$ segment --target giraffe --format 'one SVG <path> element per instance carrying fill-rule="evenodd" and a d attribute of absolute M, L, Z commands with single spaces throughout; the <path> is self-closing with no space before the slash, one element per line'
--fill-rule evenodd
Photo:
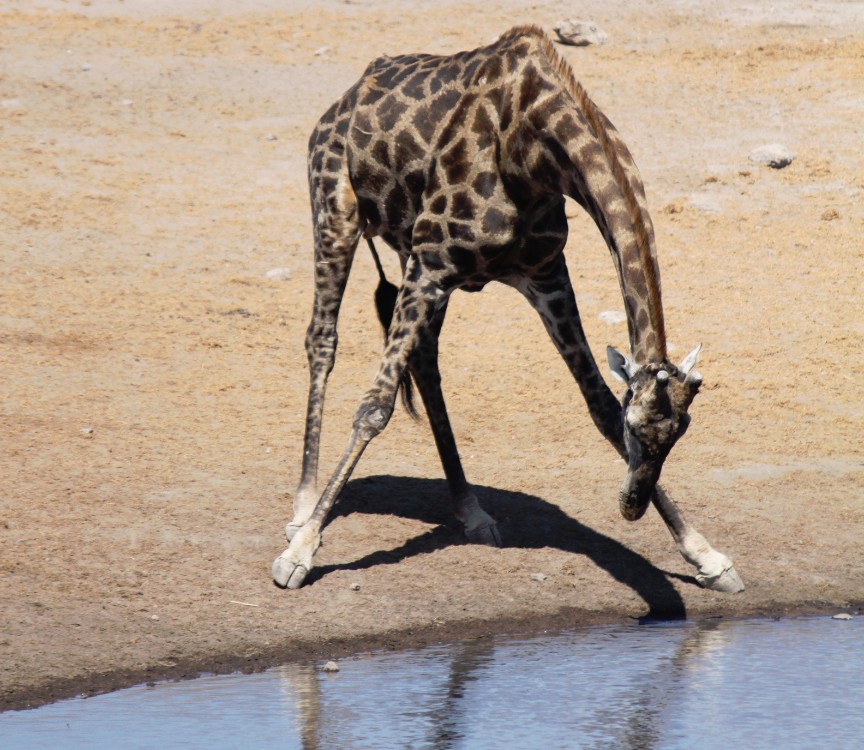
<path fill-rule="evenodd" d="M 502 545 L 494 519 L 482 508 L 463 471 L 441 389 L 437 346 L 450 295 L 456 290 L 478 291 L 493 280 L 517 289 L 535 309 L 577 383 L 596 426 L 628 464 L 619 495 L 619 510 L 628 521 L 640 518 L 653 501 L 686 561 L 697 568 L 696 579 L 704 587 L 734 593 L 744 587 L 732 563 L 689 524 L 657 481 L 665 458 L 689 425 L 688 409 L 702 381 L 695 367 L 701 344 L 677 366 L 668 361 L 654 233 L 640 175 L 615 127 L 596 106 L 541 28 L 519 25 L 485 47 L 448 56 L 416 54 L 374 59 L 360 78 L 320 119 L 309 140 L 308 167 L 315 253 L 313 310 L 305 341 L 310 373 L 302 471 L 286 536 L 290 546 L 273 562 L 273 580 L 282 587 L 298 588 L 310 572 L 327 516 L 369 442 L 384 429 L 392 414 L 398 389 L 413 381 L 425 407 L 452 498 L 454 512 L 470 542 Z M 326 381 L 335 361 L 339 307 L 360 237 L 365 237 L 378 263 L 372 238 L 379 237 L 398 253 L 402 268 L 401 287 L 388 290 L 383 278 L 377 296 L 386 338 L 379 370 L 357 409 L 347 447 L 323 493 L 317 487 L 319 445 Z M 630 357 L 608 347 L 607 358 L 613 374 L 628 385 L 621 404 L 603 379 L 583 332 L 563 251 L 568 233 L 563 196 L 572 197 L 594 221 L 611 252 L 627 316 Z"/>

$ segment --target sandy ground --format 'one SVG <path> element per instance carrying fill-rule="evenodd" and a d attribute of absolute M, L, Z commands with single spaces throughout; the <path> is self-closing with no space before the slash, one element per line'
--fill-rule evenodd
<path fill-rule="evenodd" d="M 636 11 L 630 3 L 588 0 L 578 10 L 610 34 L 605 47 L 561 48 L 595 99 L 621 130 L 643 172 L 657 230 L 670 341 L 676 358 L 702 340 L 705 388 L 692 408 L 693 425 L 663 470 L 665 485 L 700 531 L 734 560 L 748 590 L 732 597 L 698 589 L 656 512 L 630 526 L 618 516 L 616 494 L 625 467 L 594 430 L 577 390 L 528 306 L 503 286 L 454 298 L 442 341 L 444 385 L 467 471 L 504 533 L 502 550 L 467 546 L 449 517 L 447 493 L 428 427 L 399 412 L 364 457 L 327 531 L 310 584 L 295 593 L 278 590 L 269 579 L 298 477 L 307 381 L 303 338 L 311 305 L 311 237 L 305 182 L 305 141 L 317 117 L 379 53 L 452 52 L 486 43 L 517 22 L 551 25 L 574 11 L 564 3 L 276 1 L 19 0 L 0 10 L 0 202 L 2 407 L 0 414 L 0 709 L 202 670 L 257 669 L 285 659 L 310 659 L 504 629 L 522 630 L 651 616 L 704 617 L 855 609 L 864 603 L 864 476 L 861 300 L 864 221 L 864 2 L 656 2 Z M 375 370 L 382 341 L 371 303 L 376 272 L 362 250 L 342 309 L 340 351 L 327 406 L 321 471 L 331 470 L 346 441 L 351 417 Z M 626 327 L 599 314 L 623 309 L 609 256 L 590 220 L 574 210 L 568 256 L 588 336 L 596 350 L 626 346 Z M 781 141 L 797 155 L 791 166 L 779 171 L 747 162 L 751 148 Z"/>

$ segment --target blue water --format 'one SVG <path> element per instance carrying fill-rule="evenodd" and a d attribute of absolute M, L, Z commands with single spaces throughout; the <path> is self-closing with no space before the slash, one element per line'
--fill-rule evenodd
<path fill-rule="evenodd" d="M 531 749 L 629 748 L 641 750 L 819 748 L 864 748 L 864 616 L 842 622 L 827 617 L 783 620 L 633 625 L 583 629 L 528 638 L 495 637 L 408 651 L 358 655 L 339 661 L 339 673 L 324 673 L 323 662 L 279 667 L 257 675 L 212 676 L 184 683 L 166 683 L 85 699 L 73 699 L 34 710 L 0 714 L 0 747 L 7 749 L 175 748 L 384 749 L 388 748 Z"/>

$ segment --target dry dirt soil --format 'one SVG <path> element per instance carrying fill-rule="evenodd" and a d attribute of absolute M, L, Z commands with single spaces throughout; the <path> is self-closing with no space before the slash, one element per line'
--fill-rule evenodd
<path fill-rule="evenodd" d="M 735 597 L 700 590 L 655 511 L 634 525 L 619 518 L 616 495 L 625 467 L 593 427 L 578 391 L 528 305 L 504 286 L 454 297 L 441 344 L 445 389 L 467 472 L 504 533 L 501 550 L 465 545 L 449 514 L 447 493 L 428 427 L 399 411 L 362 460 L 327 530 L 310 583 L 296 593 L 271 583 L 270 562 L 281 550 L 299 470 L 307 381 L 303 340 L 311 305 L 311 237 L 305 174 L 305 142 L 316 119 L 376 55 L 411 51 L 452 52 L 485 44 L 517 22 L 551 26 L 574 12 L 569 3 L 252 0 L 248 1 L 19 0 L 0 9 L 0 202 L 2 406 L 0 420 L 0 708 L 19 707 L 152 679 L 337 656 L 357 648 L 386 648 L 506 629 L 521 631 L 650 616 L 702 618 L 854 610 L 864 602 L 864 401 L 861 306 L 864 247 L 864 2 L 583 2 L 577 12 L 609 33 L 606 46 L 560 49 L 631 147 L 644 177 L 657 231 L 672 356 L 680 357 L 702 340 L 705 387 L 691 410 L 693 425 L 666 465 L 663 482 L 692 522 L 734 561 L 748 588 Z M 360 249 L 340 320 L 340 351 L 326 409 L 322 472 L 331 471 L 347 439 L 351 417 L 377 366 L 382 337 L 371 304 L 376 272 L 367 251 Z M 609 255 L 591 221 L 574 209 L 567 253 L 588 336 L 596 351 L 626 344 L 626 325 L 605 314 L 623 309 Z M 797 155 L 782 171 L 748 162 L 752 148 L 778 141 Z"/>

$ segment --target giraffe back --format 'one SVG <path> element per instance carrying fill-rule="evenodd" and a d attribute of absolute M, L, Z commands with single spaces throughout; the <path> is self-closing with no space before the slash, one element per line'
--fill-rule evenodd
<path fill-rule="evenodd" d="M 611 123 L 596 109 L 546 35 L 536 27 L 516 27 L 488 46 L 447 56 L 421 54 L 379 58 L 370 64 L 358 82 L 322 116 L 310 140 L 310 181 L 314 212 L 336 210 L 341 202 L 356 211 L 367 236 L 379 235 L 404 256 L 414 252 L 443 285 L 477 289 L 490 280 L 539 269 L 563 249 L 567 234 L 562 195 L 584 192 L 581 176 L 573 169 L 572 154 L 589 154 L 585 161 L 608 171 L 610 157 L 618 168 L 616 179 L 633 196 L 629 182 L 636 178 L 635 198 L 627 204 L 630 215 L 652 237 L 638 174 Z M 640 242 L 654 271 L 652 241 Z M 597 129 L 607 134 L 606 154 L 598 141 Z M 626 175 L 613 151 L 623 151 Z M 607 217 L 593 216 L 602 230 Z M 345 189 L 350 186 L 352 201 L 344 201 Z M 659 292 L 659 280 L 647 279 Z"/>

